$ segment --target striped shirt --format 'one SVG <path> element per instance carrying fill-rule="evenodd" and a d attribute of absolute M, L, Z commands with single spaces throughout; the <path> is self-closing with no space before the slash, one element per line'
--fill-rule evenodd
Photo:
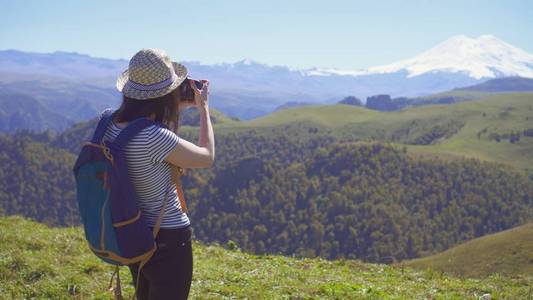
<path fill-rule="evenodd" d="M 189 219 L 186 213 L 182 212 L 180 203 L 175 185 L 171 177 L 171 166 L 164 160 L 167 155 L 179 142 L 179 137 L 171 131 L 165 128 L 155 125 L 150 125 L 142 130 L 131 139 L 124 149 L 126 158 L 128 165 L 128 171 L 139 200 L 138 205 L 148 225 L 153 227 L 156 222 L 163 204 L 164 197 L 167 192 L 169 197 L 161 225 L 161 228 L 173 228 L 184 227 L 190 225 Z M 111 141 L 116 138 L 120 132 L 124 127 L 118 127 L 116 123 L 112 120 L 104 135 L 104 140 Z"/>

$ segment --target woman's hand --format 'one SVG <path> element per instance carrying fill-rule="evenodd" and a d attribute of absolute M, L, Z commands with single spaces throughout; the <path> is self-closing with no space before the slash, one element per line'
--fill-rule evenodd
<path fill-rule="evenodd" d="M 190 79 L 190 84 L 194 92 L 194 99 L 195 103 L 198 108 L 204 108 L 208 106 L 209 82 L 208 80 L 200 80 L 203 84 L 201 91 L 197 88 L 195 83 L 191 80 Z"/>

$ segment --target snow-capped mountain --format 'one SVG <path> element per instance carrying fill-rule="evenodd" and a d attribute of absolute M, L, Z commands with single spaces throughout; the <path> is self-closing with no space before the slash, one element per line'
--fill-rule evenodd
<path fill-rule="evenodd" d="M 329 74 L 359 76 L 377 74 L 385 74 L 406 71 L 409 78 L 429 73 L 443 72 L 448 73 L 463 73 L 474 79 L 483 79 L 512 76 L 517 76 L 533 78 L 533 56 L 523 50 L 513 46 L 491 35 L 483 35 L 476 38 L 470 38 L 464 35 L 458 35 L 452 37 L 432 48 L 412 58 L 382 66 L 372 67 L 365 70 L 358 70 L 314 69 L 308 70 L 307 75 L 331 75 Z"/>

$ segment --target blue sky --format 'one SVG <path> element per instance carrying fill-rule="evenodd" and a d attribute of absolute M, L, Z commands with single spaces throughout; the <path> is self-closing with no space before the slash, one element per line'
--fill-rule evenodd
<path fill-rule="evenodd" d="M 102 57 L 129 59 L 139 48 L 154 47 L 165 49 L 175 61 L 199 61 L 203 63 L 233 62 L 246 58 L 272 65 L 284 65 L 295 68 L 328 67 L 355 69 L 384 64 L 411 57 L 454 35 L 461 34 L 474 37 L 484 34 L 490 34 L 533 54 L 533 1 L 331 1 L 279 1 L 275 0 L 257 1 L 102 1 L 48 1 L 0 0 L 2 15 L 0 19 L 0 49 L 16 49 L 35 52 L 72 51 Z"/>

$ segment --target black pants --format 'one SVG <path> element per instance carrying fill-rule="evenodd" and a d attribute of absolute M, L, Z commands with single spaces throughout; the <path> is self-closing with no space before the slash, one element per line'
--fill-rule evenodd
<path fill-rule="evenodd" d="M 175 229 L 161 229 L 156 239 L 158 247 L 151 259 L 144 266 L 141 270 L 138 288 L 136 292 L 138 300 L 153 299 L 159 300 L 170 299 L 174 300 L 179 299 L 187 299 L 192 281 L 193 261 L 191 240 L 192 234 L 192 229 L 190 225 L 186 227 Z M 139 263 L 129 266 L 133 279 L 133 284 L 136 285 Z"/>

